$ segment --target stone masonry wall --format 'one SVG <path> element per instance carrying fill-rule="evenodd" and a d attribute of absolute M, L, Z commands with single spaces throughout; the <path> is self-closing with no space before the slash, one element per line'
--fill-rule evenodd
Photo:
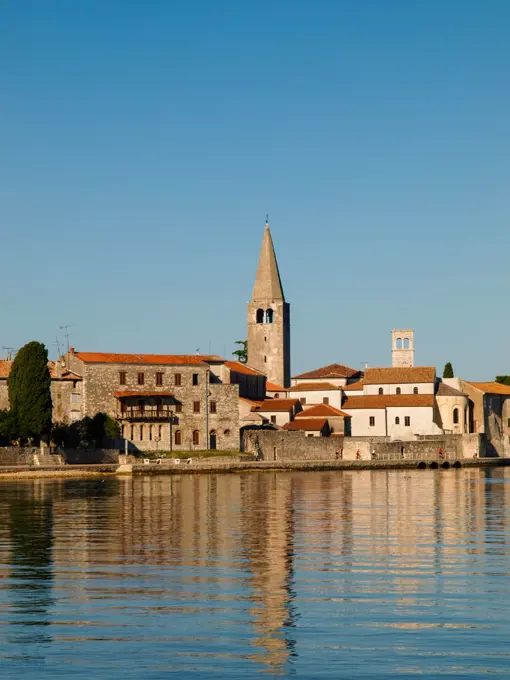
<path fill-rule="evenodd" d="M 410 441 L 391 441 L 387 438 L 349 437 L 320 437 L 309 438 L 300 432 L 284 432 L 280 430 L 253 430 L 244 430 L 242 438 L 243 450 L 253 454 L 262 460 L 325 460 L 336 459 L 339 449 L 343 460 L 355 460 L 358 451 L 362 460 L 370 460 L 374 451 L 376 459 L 400 459 L 437 460 L 440 448 L 446 460 L 474 456 L 475 452 L 479 458 L 485 455 L 483 436 L 473 435 L 450 435 Z"/>
<path fill-rule="evenodd" d="M 168 420 L 146 422 L 123 420 L 123 437 L 128 440 L 130 450 L 200 450 L 208 448 L 211 430 L 216 431 L 216 448 L 220 450 L 239 450 L 239 427 L 238 386 L 206 382 L 207 376 L 207 367 L 198 365 L 158 365 L 112 364 L 85 364 L 75 358 L 72 369 L 83 375 L 83 414 L 92 417 L 99 412 L 104 412 L 115 418 L 119 412 L 119 400 L 113 395 L 118 391 L 148 392 L 171 392 L 181 405 L 182 412 L 175 414 L 171 426 Z M 156 385 L 156 373 L 163 373 L 163 385 Z M 126 373 L 126 384 L 121 385 L 119 375 L 121 371 Z M 138 385 L 138 373 L 144 373 L 144 385 Z M 210 412 L 210 401 L 216 401 L 216 414 Z M 193 431 L 199 432 L 198 444 L 193 444 Z M 200 402 L 200 413 L 194 413 L 194 402 Z M 181 445 L 175 443 L 176 431 L 180 431 Z M 175 384 L 175 374 L 181 375 L 181 386 Z M 193 385 L 193 374 L 198 374 L 198 385 Z M 209 405 L 206 410 L 206 399 Z"/>

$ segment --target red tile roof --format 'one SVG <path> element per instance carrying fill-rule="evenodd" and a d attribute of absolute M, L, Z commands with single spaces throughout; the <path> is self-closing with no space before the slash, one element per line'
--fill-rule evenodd
<path fill-rule="evenodd" d="M 240 400 L 249 404 L 253 406 L 260 406 L 263 404 L 263 400 L 254 400 L 243 397 L 239 397 Z"/>
<path fill-rule="evenodd" d="M 328 422 L 326 418 L 321 419 L 317 418 L 311 418 L 309 419 L 305 419 L 295 420 L 290 422 L 283 425 L 282 429 L 289 431 L 321 431 L 327 422 Z"/>
<path fill-rule="evenodd" d="M 294 379 L 309 379 L 332 378 L 351 378 L 360 375 L 360 371 L 338 363 L 335 363 L 307 372 L 292 377 Z"/>
<path fill-rule="evenodd" d="M 138 391 L 119 391 L 114 393 L 114 396 L 119 399 L 119 398 L 134 397 L 172 397 L 175 395 L 171 392 L 144 391 L 136 392 Z"/>
<path fill-rule="evenodd" d="M 279 392 L 287 392 L 286 388 L 283 387 L 274 383 L 267 381 L 266 384 L 266 391 Z"/>
<path fill-rule="evenodd" d="M 363 380 L 359 380 L 359 381 L 345 385 L 342 389 L 344 390 L 342 391 L 357 391 L 361 390 L 362 391 L 364 386 L 364 382 Z"/>
<path fill-rule="evenodd" d="M 412 395 L 375 395 L 351 396 L 346 399 L 341 407 L 345 410 L 354 409 L 383 409 L 389 407 L 434 407 L 434 395 L 430 394 Z"/>
<path fill-rule="evenodd" d="M 485 393 L 493 394 L 506 395 L 510 395 L 510 386 L 495 382 L 468 382 L 468 384 L 472 386 Z"/>
<path fill-rule="evenodd" d="M 10 360 L 2 360 L 4 359 L 0 360 L 0 378 L 7 378 L 9 375 L 11 368 L 13 362 Z"/>
<path fill-rule="evenodd" d="M 325 391 L 334 390 L 338 391 L 342 389 L 342 388 L 338 386 L 331 383 L 325 382 L 319 383 L 299 383 L 291 387 L 288 391 L 290 392 L 294 391 L 298 392 L 309 391 Z"/>
<path fill-rule="evenodd" d="M 246 364 L 244 364 L 238 361 L 233 361 L 227 360 L 229 361 L 225 361 L 225 365 L 231 370 L 240 373 L 244 374 L 253 375 L 263 376 L 264 374 L 257 370 L 250 367 Z"/>
<path fill-rule="evenodd" d="M 311 407 L 297 414 L 296 413 L 296 418 L 324 417 L 337 417 L 342 416 L 348 418 L 352 416 L 330 405 L 326 404 L 320 404 Z"/>
<path fill-rule="evenodd" d="M 206 364 L 203 357 L 199 355 L 168 355 L 146 354 L 123 354 L 111 353 L 89 352 L 75 352 L 74 356 L 85 363 L 109 363 L 132 364 L 167 365 L 190 365 L 205 366 Z"/>
<path fill-rule="evenodd" d="M 62 367 L 60 377 L 58 377 L 54 361 L 48 361 L 48 365 L 51 379 L 56 380 L 67 380 L 78 381 L 82 380 L 82 377 Z M 0 379 L 4 379 L 8 378 L 13 362 L 12 360 L 0 360 Z"/>
<path fill-rule="evenodd" d="M 271 412 L 275 412 L 288 411 L 300 402 L 296 399 L 285 399 L 279 398 L 277 399 L 267 399 L 262 402 L 260 406 L 255 406 L 252 410 L 256 411 Z"/>
<path fill-rule="evenodd" d="M 436 375 L 435 367 L 423 366 L 418 366 L 414 367 L 404 367 L 366 368 L 364 376 L 364 385 L 383 384 L 414 383 L 434 383 Z"/>

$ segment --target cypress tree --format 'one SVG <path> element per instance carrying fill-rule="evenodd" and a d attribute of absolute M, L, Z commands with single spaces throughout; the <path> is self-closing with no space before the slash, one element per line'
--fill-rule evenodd
<path fill-rule="evenodd" d="M 45 346 L 41 343 L 34 341 L 28 343 L 17 352 L 8 379 L 8 384 L 10 407 L 15 418 L 19 431 L 19 436 L 23 439 L 33 439 L 35 444 L 51 432 L 52 418 L 51 382 L 48 362 L 48 354 Z"/>
<path fill-rule="evenodd" d="M 454 377 L 454 373 L 453 368 L 451 362 L 447 362 L 444 368 L 443 374 L 443 378 L 452 378 Z"/>

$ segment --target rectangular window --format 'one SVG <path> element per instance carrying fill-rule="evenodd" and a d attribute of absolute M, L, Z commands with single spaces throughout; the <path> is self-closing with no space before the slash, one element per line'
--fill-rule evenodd
<path fill-rule="evenodd" d="M 371 427 L 375 426 L 375 418 L 374 416 L 370 416 L 369 419 L 369 424 Z"/>
<path fill-rule="evenodd" d="M 410 426 L 410 418 L 409 416 L 405 416 L 405 426 Z"/>
<path fill-rule="evenodd" d="M 182 413 L 182 405 L 183 404 L 179 403 L 175 405 L 175 412 L 178 413 Z"/>
<path fill-rule="evenodd" d="M 163 384 L 163 373 L 161 372 L 157 372 L 156 375 L 156 385 L 158 386 L 162 386 Z"/>
<path fill-rule="evenodd" d="M 329 399 L 328 397 L 324 397 L 323 400 L 323 404 L 328 405 L 329 405 Z"/>
<path fill-rule="evenodd" d="M 174 376 L 174 385 L 177 386 L 181 386 L 181 375 L 180 373 L 176 373 Z"/>
<path fill-rule="evenodd" d="M 196 413 L 200 413 L 200 401 L 194 401 L 193 404 L 193 412 Z"/>
<path fill-rule="evenodd" d="M 270 420 L 271 418 L 271 423 L 276 424 L 276 415 L 271 415 Z"/>
<path fill-rule="evenodd" d="M 303 405 L 306 404 L 306 399 L 305 397 L 301 397 L 300 399 L 300 403 Z"/>
<path fill-rule="evenodd" d="M 510 417 L 507 421 L 507 425 L 510 429 Z"/>
<path fill-rule="evenodd" d="M 138 385 L 144 385 L 145 380 L 143 379 L 145 378 L 144 373 L 140 372 L 139 374 L 138 372 Z"/>
<path fill-rule="evenodd" d="M 71 403 L 74 404 L 79 404 L 80 402 L 80 393 L 72 393 L 71 396 Z"/>
<path fill-rule="evenodd" d="M 212 414 L 216 414 L 217 412 L 217 406 L 216 401 L 210 401 L 210 413 Z"/>
<path fill-rule="evenodd" d="M 192 384 L 195 386 L 199 384 L 199 374 L 194 373 L 192 376 Z"/>
<path fill-rule="evenodd" d="M 124 371 L 120 371 L 119 374 L 119 384 L 122 385 L 126 385 L 126 372 Z"/>

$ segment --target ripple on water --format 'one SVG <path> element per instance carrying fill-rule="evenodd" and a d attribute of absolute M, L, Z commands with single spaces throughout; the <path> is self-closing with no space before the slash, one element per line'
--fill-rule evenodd
<path fill-rule="evenodd" d="M 508 525 L 509 472 L 480 470 L 277 473 L 105 479 L 0 481 L 0 667 L 5 678 L 102 677 L 249 677 L 298 675 L 304 678 L 394 678 L 411 676 L 477 678 L 484 674 L 508 676 L 510 667 L 508 610 L 510 606 L 508 587 L 510 540 Z"/>

